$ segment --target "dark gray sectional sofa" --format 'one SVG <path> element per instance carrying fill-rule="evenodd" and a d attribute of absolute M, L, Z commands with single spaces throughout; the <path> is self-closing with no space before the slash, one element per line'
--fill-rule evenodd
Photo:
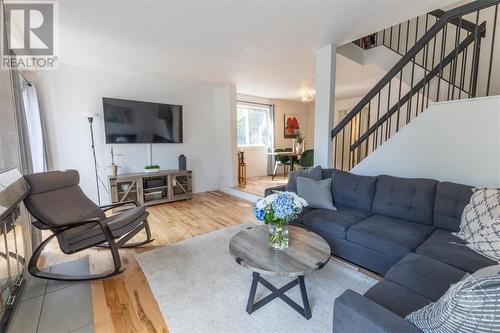
<path fill-rule="evenodd" d="M 410 313 L 440 298 L 452 284 L 457 282 L 466 274 L 496 263 L 464 246 L 462 240 L 451 234 L 458 230 L 462 213 L 472 194 L 471 187 L 464 185 L 427 179 L 411 179 L 386 176 L 373 177 L 356 175 L 339 170 L 323 169 L 323 179 L 332 177 L 332 194 L 337 211 L 318 209 L 307 209 L 292 223 L 319 233 L 331 244 L 332 254 L 383 275 L 384 279 L 362 295 L 349 289 L 334 301 L 333 333 L 370 332 L 422 332 L 404 318 Z M 284 187 L 268 189 L 267 194 Z"/>

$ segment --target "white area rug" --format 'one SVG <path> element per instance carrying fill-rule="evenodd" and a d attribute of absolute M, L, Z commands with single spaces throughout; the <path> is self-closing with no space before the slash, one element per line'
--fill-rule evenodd
<path fill-rule="evenodd" d="M 171 333 L 198 332 L 312 332 L 332 332 L 333 301 L 347 289 L 363 293 L 378 281 L 332 259 L 324 268 L 305 277 L 313 318 L 307 320 L 281 300 L 277 298 L 250 315 L 245 310 L 253 273 L 236 263 L 229 253 L 228 245 L 232 236 L 251 223 L 220 230 L 162 248 L 135 255 L 147 279 Z M 277 287 L 287 284 L 292 279 L 262 276 Z M 286 293 L 301 306 L 302 304 L 298 286 Z M 256 302 L 270 292 L 260 284 L 256 296 Z"/>

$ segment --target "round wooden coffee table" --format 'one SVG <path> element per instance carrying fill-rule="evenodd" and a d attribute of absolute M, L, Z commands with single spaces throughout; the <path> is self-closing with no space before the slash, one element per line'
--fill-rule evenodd
<path fill-rule="evenodd" d="M 304 276 L 324 267 L 329 260 L 331 251 L 329 244 L 320 236 L 311 231 L 299 227 L 289 226 L 289 247 L 283 251 L 270 248 L 267 241 L 268 225 L 258 225 L 260 226 L 249 227 L 236 234 L 230 241 L 229 248 L 231 255 L 235 258 L 237 263 L 253 272 L 253 278 L 250 290 L 246 311 L 250 314 L 276 298 L 281 299 L 301 314 L 307 319 L 311 319 L 311 312 L 304 280 Z M 281 288 L 277 288 L 263 278 L 260 274 L 275 276 L 294 277 L 295 279 Z M 285 293 L 299 284 L 303 304 L 303 308 L 288 297 Z M 259 282 L 272 292 L 270 294 L 255 303 L 255 294 Z"/>

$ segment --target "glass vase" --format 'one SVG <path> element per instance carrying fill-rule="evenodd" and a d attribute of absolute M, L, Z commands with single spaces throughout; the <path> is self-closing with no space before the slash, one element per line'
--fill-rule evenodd
<path fill-rule="evenodd" d="M 276 225 L 270 224 L 269 227 L 268 243 L 270 247 L 279 250 L 284 250 L 288 248 L 289 240 L 289 233 L 287 225 Z"/>

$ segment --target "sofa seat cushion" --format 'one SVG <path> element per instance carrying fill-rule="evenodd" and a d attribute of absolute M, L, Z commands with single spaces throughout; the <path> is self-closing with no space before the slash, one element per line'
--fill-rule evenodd
<path fill-rule="evenodd" d="M 315 209 L 305 206 L 303 209 L 294 220 L 291 221 L 290 224 L 303 224 L 303 217 L 308 213 L 315 210 Z"/>
<path fill-rule="evenodd" d="M 385 279 L 402 286 L 432 301 L 436 301 L 449 289 L 450 285 L 455 283 L 462 279 L 468 273 L 450 265 L 422 255 L 411 253 L 403 258 L 390 269 L 385 275 Z"/>
<path fill-rule="evenodd" d="M 431 303 L 432 301 L 410 290 L 390 281 L 384 280 L 371 287 L 364 295 L 366 297 L 396 314 L 404 318 L 409 314 Z"/>
<path fill-rule="evenodd" d="M 345 239 L 348 228 L 368 217 L 370 214 L 359 210 L 343 206 L 338 206 L 336 211 L 324 209 L 315 209 L 310 211 L 303 215 L 302 220 L 303 224 L 319 232 L 334 236 L 340 238 Z"/>
<path fill-rule="evenodd" d="M 449 231 L 440 229 L 436 229 L 430 237 L 421 245 L 417 248 L 416 253 L 435 259 L 470 273 L 474 272 L 481 268 L 488 266 L 495 265 L 496 262 L 483 256 L 476 252 L 465 246 L 465 242 L 459 238 L 455 236 Z"/>
<path fill-rule="evenodd" d="M 468 276 L 450 287 L 446 293 L 436 302 L 430 304 L 406 317 L 406 319 L 423 331 L 429 333 L 440 333 L 447 332 L 460 333 L 499 332 L 500 322 L 499 302 L 500 266 L 496 265 L 481 269 L 473 274 Z"/>
<path fill-rule="evenodd" d="M 401 258 L 410 253 L 415 251 L 418 246 L 424 242 L 427 237 L 431 234 L 434 228 L 423 224 L 410 222 L 405 220 L 379 215 L 372 215 L 366 219 L 352 226 L 347 232 L 347 239 L 353 242 L 395 258 Z"/>

